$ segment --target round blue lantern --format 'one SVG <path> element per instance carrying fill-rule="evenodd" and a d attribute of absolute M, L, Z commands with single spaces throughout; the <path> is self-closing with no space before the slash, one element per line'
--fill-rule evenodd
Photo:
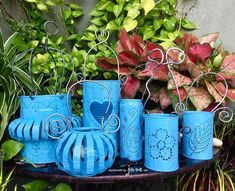
<path fill-rule="evenodd" d="M 115 139 L 109 134 L 105 132 L 99 128 L 91 128 L 83 127 L 81 128 L 74 128 L 64 134 L 58 141 L 56 145 L 56 163 L 58 168 L 66 172 L 71 175 L 81 177 L 89 176 L 93 176 L 99 174 L 103 172 L 112 166 L 115 160 L 116 156 L 115 144 Z"/>
<path fill-rule="evenodd" d="M 28 161 L 37 164 L 55 162 L 55 154 L 54 150 L 56 141 L 50 137 L 55 137 L 59 138 L 66 130 L 69 126 L 69 121 L 68 117 L 70 112 L 72 112 L 70 105 L 71 100 L 71 96 L 67 94 L 61 95 L 48 95 L 26 96 L 20 96 L 20 117 L 14 120 L 10 123 L 8 128 L 9 132 L 11 138 L 24 142 L 24 148 L 21 153 L 22 158 L 23 156 Z M 81 119 L 77 116 L 73 115 L 71 119 L 71 126 L 81 126 Z"/>

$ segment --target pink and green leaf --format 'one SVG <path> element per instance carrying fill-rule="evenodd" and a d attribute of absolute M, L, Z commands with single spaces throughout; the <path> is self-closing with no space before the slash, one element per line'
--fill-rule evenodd
<path fill-rule="evenodd" d="M 143 40 L 139 35 L 135 34 L 132 36 L 132 40 L 133 50 L 135 53 L 136 54 L 140 57 L 141 57 L 143 56 L 145 44 L 144 44 Z"/>
<path fill-rule="evenodd" d="M 220 66 L 220 70 L 219 74 L 225 78 L 227 80 L 235 79 L 235 54 L 233 54 L 225 56 L 224 60 L 223 61 Z M 221 77 L 217 76 L 217 79 L 218 81 L 222 81 L 223 79 Z"/>
<path fill-rule="evenodd" d="M 116 63 L 116 60 L 114 59 L 110 59 L 103 57 L 102 58 L 98 58 L 96 62 L 97 62 L 97 65 L 102 69 L 106 71 L 113 71 L 117 72 L 118 70 Z M 133 68 L 129 67 L 122 65 L 124 66 L 120 66 L 119 69 L 120 74 L 131 74 L 132 69 Z"/>
<path fill-rule="evenodd" d="M 158 64 L 154 62 L 149 61 L 146 65 L 145 69 L 137 74 L 139 75 L 137 76 L 141 77 L 148 76 L 150 77 L 153 73 L 153 78 L 157 80 L 166 81 L 168 80 L 168 69 L 166 65 L 162 65 L 158 67 L 156 67 Z"/>
<path fill-rule="evenodd" d="M 164 87 L 162 87 L 160 91 L 160 95 L 159 96 L 161 108 L 163 110 L 167 108 L 171 103 L 171 100 L 166 88 Z"/>
<path fill-rule="evenodd" d="M 226 92 L 226 88 L 224 84 L 221 82 L 217 82 L 219 83 L 213 84 L 214 86 L 220 94 L 220 95 L 224 96 Z M 228 89 L 227 95 L 226 97 L 232 101 L 235 101 L 235 89 Z"/>
<path fill-rule="evenodd" d="M 139 63 L 139 59 L 138 57 L 134 52 L 130 51 L 124 51 L 122 52 L 121 52 L 118 54 L 119 58 L 120 64 L 127 64 L 131 66 L 137 66 Z"/>
<path fill-rule="evenodd" d="M 214 97 L 216 103 L 221 101 L 222 99 L 222 97 L 213 85 L 206 80 L 205 81 L 206 85 L 209 93 Z"/>
<path fill-rule="evenodd" d="M 190 92 L 187 91 L 189 91 L 189 87 L 185 87 L 186 90 L 189 96 L 189 98 L 193 105 L 195 106 L 196 110 L 200 110 L 199 111 L 206 109 L 213 101 L 213 99 L 209 93 L 204 87 L 200 86 L 198 87 L 192 87 L 190 90 Z"/>
<path fill-rule="evenodd" d="M 195 63 L 197 60 L 201 61 L 205 61 L 207 59 L 212 55 L 213 49 L 210 45 L 209 43 L 199 44 L 201 43 L 194 43 L 189 49 L 189 56 L 191 60 Z"/>
<path fill-rule="evenodd" d="M 181 74 L 175 70 L 173 70 L 173 74 L 177 85 L 179 87 L 187 86 L 191 84 L 192 82 L 192 80 L 188 77 Z M 169 75 L 168 85 L 167 86 L 168 90 L 171 90 L 176 88 L 175 82 L 174 81 L 172 77 L 172 76 Z"/>
<path fill-rule="evenodd" d="M 129 76 L 126 83 L 124 85 L 122 89 L 121 96 L 122 94 L 122 98 L 130 98 L 128 99 L 134 98 L 140 86 L 140 82 L 139 79 L 131 76 Z"/>
<path fill-rule="evenodd" d="M 215 42 L 219 36 L 219 35 L 218 31 L 217 33 L 213 33 L 207 34 L 199 38 L 199 41 L 201 44 L 208 43 L 210 44 Z"/>
<path fill-rule="evenodd" d="M 119 54 L 119 52 L 128 51 L 126 50 L 131 51 L 132 49 L 132 43 L 130 38 L 127 33 L 125 29 L 121 29 L 120 31 L 118 44 L 117 46 L 117 50 Z"/>
<path fill-rule="evenodd" d="M 187 94 L 184 88 L 179 88 L 179 92 L 181 100 L 182 101 L 184 101 L 186 98 Z M 178 96 L 178 93 L 176 89 L 175 89 L 171 91 L 173 92 L 172 93 L 177 96 Z"/>

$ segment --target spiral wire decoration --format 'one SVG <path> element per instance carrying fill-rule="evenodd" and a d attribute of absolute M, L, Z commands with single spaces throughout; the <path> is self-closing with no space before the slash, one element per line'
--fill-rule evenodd
<path fill-rule="evenodd" d="M 97 81 L 87 80 L 86 79 L 86 65 L 90 52 L 99 45 L 101 45 L 101 44 L 108 48 L 113 54 L 115 57 L 117 64 L 118 80 L 123 81 L 124 81 L 122 77 L 120 77 L 120 63 L 118 57 L 112 48 L 108 45 L 107 44 L 107 40 L 109 39 L 110 33 L 108 29 L 100 30 L 99 29 L 95 31 L 96 40 L 97 38 L 98 42 L 98 43 L 91 47 L 87 53 L 85 58 L 84 61 L 84 67 L 83 74 L 84 75 L 80 76 L 80 80 L 73 85 L 71 86 L 74 87 L 74 85 L 81 83 L 81 81 L 85 81 L 94 82 L 99 84 L 104 87 L 107 91 L 108 97 L 109 102 L 103 117 L 102 118 L 101 122 L 102 127 L 105 131 L 109 133 L 113 133 L 117 132 L 120 128 L 120 120 L 117 114 L 110 114 L 107 119 L 108 125 L 112 127 L 118 126 L 117 127 L 115 130 L 108 130 L 105 126 L 105 118 L 108 113 L 111 103 L 111 95 L 109 90 L 103 85 Z M 103 40 L 98 36 L 100 35 L 104 38 Z M 113 120 L 114 122 L 110 121 Z M 71 88 L 70 89 L 71 91 Z"/>
<path fill-rule="evenodd" d="M 36 95 L 38 94 L 37 87 L 35 80 L 33 79 L 32 68 L 32 62 L 34 57 L 36 53 L 43 52 L 43 53 L 48 52 L 51 57 L 51 58 L 55 65 L 55 78 L 56 76 L 55 82 L 54 93 L 57 94 L 57 93 L 62 96 L 60 97 L 63 98 L 62 91 L 63 78 L 65 75 L 65 60 L 64 56 L 66 55 L 70 60 L 72 64 L 72 71 L 74 71 L 74 63 L 70 56 L 65 52 L 56 48 L 50 47 L 48 45 L 49 39 L 49 35 L 58 33 L 58 26 L 52 21 L 47 21 L 44 25 L 44 29 L 46 33 L 45 44 L 44 46 L 41 45 L 36 48 L 30 48 L 15 56 L 12 66 L 13 75 L 16 82 L 21 88 L 17 95 L 19 96 L 21 92 L 25 95 L 25 92 L 23 88 L 19 82 L 16 76 L 16 63 L 19 61 L 29 53 L 29 63 L 28 67 L 29 71 L 29 75 L 31 80 L 32 87 L 32 91 L 30 94 L 30 98 L 33 100 Z M 59 113 L 55 113 L 50 115 L 49 115 L 45 121 L 44 122 L 44 130 L 48 137 L 55 139 L 58 139 L 69 127 L 70 129 L 70 120 L 65 116 Z M 63 69 L 62 74 L 60 80 L 58 80 L 58 70 L 57 66 L 56 61 L 52 53 L 52 51 L 57 53 L 60 57 L 62 60 L 63 65 Z M 48 31 L 49 24 L 51 24 L 55 27 L 55 31 L 51 32 Z M 72 78 L 73 72 L 70 76 L 66 85 L 66 90 L 68 90 L 69 83 L 70 83 Z M 67 104 L 68 111 L 70 112 L 70 105 Z M 57 85 L 58 87 L 58 92 L 57 89 Z M 36 51 L 36 49 L 40 49 Z M 58 85 L 59 82 L 59 87 Z"/>
<path fill-rule="evenodd" d="M 167 65 L 168 69 L 173 80 L 175 85 L 178 96 L 178 98 L 179 102 L 176 104 L 175 109 L 175 113 L 177 113 L 179 114 L 185 110 L 185 106 L 181 100 L 181 96 L 180 94 L 178 85 L 173 72 L 171 68 L 172 65 L 178 65 L 184 62 L 185 58 L 185 54 L 184 51 L 176 47 L 172 47 L 174 48 L 169 48 L 166 53 L 166 62 L 164 62 L 164 55 L 163 51 L 159 48 L 156 48 L 149 52 L 148 56 L 148 60 L 157 64 L 157 65 L 152 68 L 151 72 L 151 76 L 148 80 L 145 85 L 145 89 L 143 93 L 142 98 L 142 100 L 147 90 L 148 94 L 146 101 L 144 103 L 144 109 L 146 105 L 151 96 L 151 91 L 150 93 L 149 85 L 154 79 L 154 70 L 162 65 Z M 170 60 L 169 55 L 171 51 L 178 51 L 181 56 L 182 56 L 181 60 L 176 62 L 177 61 Z M 161 60 L 159 61 L 156 60 L 151 57 L 152 56 L 150 55 L 156 51 L 158 51 L 161 55 Z M 147 109 L 146 112 L 148 113 Z"/>
<path fill-rule="evenodd" d="M 233 112 L 231 108 L 227 107 L 220 107 L 220 106 L 224 101 L 228 93 L 228 86 L 227 82 L 223 76 L 215 72 L 205 72 L 207 73 L 202 73 L 194 80 L 189 89 L 188 92 L 186 99 L 186 111 L 187 109 L 188 101 L 190 94 L 190 92 L 195 83 L 198 83 L 204 76 L 209 75 L 217 75 L 221 78 L 223 79 L 225 86 L 225 92 L 221 100 L 220 101 L 211 111 L 215 115 L 218 111 L 218 116 L 221 122 L 227 123 L 231 121 L 233 118 L 234 113 Z"/>

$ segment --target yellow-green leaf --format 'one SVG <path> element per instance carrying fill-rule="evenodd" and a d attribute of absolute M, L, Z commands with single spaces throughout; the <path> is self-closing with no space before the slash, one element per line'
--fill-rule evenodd
<path fill-rule="evenodd" d="M 38 3 L 40 4 L 37 4 L 37 8 L 42 11 L 47 11 L 48 9 L 46 5 L 47 4 L 42 3 Z"/>
<path fill-rule="evenodd" d="M 145 13 L 146 16 L 155 6 L 155 4 L 154 0 L 141 0 L 141 4 L 143 9 L 144 9 Z"/>
<path fill-rule="evenodd" d="M 133 18 L 127 17 L 123 20 L 123 26 L 127 32 L 128 32 L 136 28 L 138 23 L 137 21 L 132 19 Z"/>

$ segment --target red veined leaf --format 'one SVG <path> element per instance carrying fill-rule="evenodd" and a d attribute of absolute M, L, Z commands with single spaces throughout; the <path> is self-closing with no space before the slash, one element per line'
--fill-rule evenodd
<path fill-rule="evenodd" d="M 144 76 L 151 76 L 152 74 L 152 69 L 153 70 L 153 75 L 153 78 L 157 80 L 167 81 L 168 79 L 168 69 L 166 65 L 161 65 L 158 67 L 155 66 L 159 65 L 157 63 L 149 61 L 149 62 L 146 63 L 146 66 L 144 70 L 138 73 L 138 75 L 139 77 Z M 153 69 L 153 68 L 155 69 L 154 70 Z M 156 67 L 156 68 L 155 68 L 154 67 Z"/>
<path fill-rule="evenodd" d="M 217 33 L 213 33 L 207 34 L 203 36 L 200 38 L 199 37 L 199 41 L 201 44 L 208 43 L 210 44 L 215 42 L 217 39 L 219 35 L 218 31 Z"/>
<path fill-rule="evenodd" d="M 119 40 L 117 48 L 118 53 L 121 52 L 125 51 L 126 50 L 131 51 L 132 49 L 132 43 L 130 38 L 127 33 L 125 29 L 121 29 L 120 32 L 119 36 Z"/>
<path fill-rule="evenodd" d="M 136 34 L 135 33 L 132 37 L 132 39 L 133 51 L 140 57 L 142 57 L 143 56 L 144 48 L 145 45 L 142 38 L 138 35 Z"/>
<path fill-rule="evenodd" d="M 193 104 L 195 106 L 196 110 L 203 110 L 207 108 L 213 101 L 213 99 L 209 93 L 204 87 L 200 86 L 198 87 L 192 87 L 190 90 L 190 92 L 187 91 L 189 91 L 189 87 L 185 87 L 186 90 L 188 94 L 190 100 Z"/>
<path fill-rule="evenodd" d="M 188 55 L 189 48 L 193 45 L 192 44 L 199 42 L 197 38 L 197 37 L 192 34 L 189 34 L 185 33 L 184 32 L 183 37 L 179 37 L 176 39 L 176 43 L 179 47 L 185 51 L 186 55 Z"/>
<path fill-rule="evenodd" d="M 222 100 L 222 96 L 221 96 L 213 85 L 206 80 L 205 81 L 206 85 L 209 93 L 214 97 L 216 103 L 221 101 Z"/>
<path fill-rule="evenodd" d="M 139 79 L 131 76 L 129 76 L 126 83 L 124 85 L 122 89 L 122 98 L 130 98 L 128 99 L 134 98 L 140 86 L 140 82 Z"/>
<path fill-rule="evenodd" d="M 148 41 L 145 47 L 143 56 L 140 61 L 143 62 L 147 62 L 148 60 L 148 55 L 149 53 L 151 58 L 154 59 L 159 62 L 162 60 L 162 54 L 161 52 L 157 50 L 152 52 L 150 55 L 150 53 L 153 49 L 157 48 L 161 50 L 163 53 L 165 59 L 165 52 L 163 48 L 161 46 Z"/>
<path fill-rule="evenodd" d="M 224 96 L 224 95 L 226 91 L 225 85 L 221 82 L 218 83 L 214 84 L 213 84 L 216 89 L 217 89 L 220 94 L 220 95 Z M 235 101 L 235 89 L 228 89 L 227 96 L 225 96 L 231 100 L 231 101 Z"/>
<path fill-rule="evenodd" d="M 178 87 L 187 86 L 191 84 L 192 82 L 192 80 L 188 77 L 181 74 L 174 70 L 172 71 L 177 85 Z M 167 87 L 170 91 L 171 90 L 176 88 L 175 83 L 172 77 L 173 76 L 169 76 L 170 80 L 169 78 Z"/>
<path fill-rule="evenodd" d="M 184 101 L 186 98 L 187 94 L 184 88 L 179 88 L 180 98 L 181 96 L 181 101 Z M 175 89 L 171 91 L 173 92 L 172 93 L 178 96 L 177 90 Z"/>
<path fill-rule="evenodd" d="M 114 59 L 110 59 L 103 57 L 102 58 L 98 58 L 97 61 L 96 60 L 98 66 L 104 70 L 109 71 L 113 71 L 118 72 L 118 69 L 116 64 L 116 60 Z M 120 65 L 119 69 L 120 74 L 130 74 L 132 70 L 132 68 L 131 67 L 123 66 L 125 65 L 121 66 Z"/>
<path fill-rule="evenodd" d="M 235 79 L 235 54 L 233 54 L 229 55 L 225 56 L 225 57 L 222 63 L 221 62 L 220 70 L 222 70 L 218 73 L 221 75 L 227 80 L 228 78 L 228 80 Z M 216 79 L 219 81 L 220 81 L 224 80 L 220 77 L 218 75 Z"/>
<path fill-rule="evenodd" d="M 162 87 L 160 91 L 160 95 L 159 96 L 161 108 L 163 110 L 167 108 L 171 103 L 171 101 L 170 96 L 169 96 L 166 88 L 164 87 Z"/>
<path fill-rule="evenodd" d="M 139 60 L 138 56 L 131 51 L 125 51 L 121 52 L 118 54 L 119 58 L 120 64 L 127 64 L 131 66 L 137 66 L 139 64 Z"/>
<path fill-rule="evenodd" d="M 213 48 L 209 45 L 211 44 L 206 43 L 202 44 L 198 43 L 194 43 L 189 49 L 189 53 L 190 59 L 194 62 L 196 62 L 196 60 L 203 61 L 204 61 L 210 57 L 213 51 Z"/>

